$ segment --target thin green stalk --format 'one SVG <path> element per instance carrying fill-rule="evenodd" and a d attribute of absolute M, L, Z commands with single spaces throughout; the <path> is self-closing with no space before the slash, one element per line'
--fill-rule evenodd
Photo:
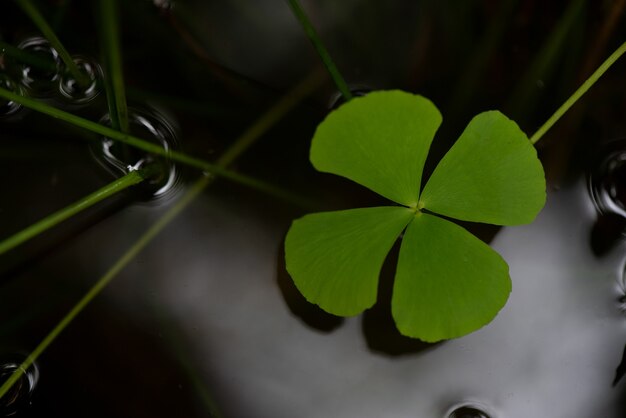
<path fill-rule="evenodd" d="M 118 7 L 117 0 L 99 0 L 100 32 L 104 58 L 104 63 L 107 75 L 110 79 L 111 86 L 110 91 L 113 95 L 113 100 L 115 104 L 115 115 L 111 111 L 111 119 L 116 118 L 119 125 L 119 129 L 123 132 L 128 132 L 129 128 L 129 121 L 128 112 L 122 67 L 122 62 L 120 46 L 119 25 Z"/>
<path fill-rule="evenodd" d="M 67 219 L 101 201 L 144 180 L 147 173 L 141 170 L 133 171 L 109 184 L 89 195 L 46 217 L 0 242 L 0 255 L 5 253 L 10 250 L 32 238 L 57 225 Z"/>
<path fill-rule="evenodd" d="M 201 194 L 203 190 L 211 184 L 214 179 L 214 176 L 205 176 L 196 181 L 180 200 L 171 208 L 134 243 L 129 249 L 95 284 L 86 294 L 63 318 L 29 355 L 20 366 L 0 387 L 0 399 L 4 396 L 28 369 L 60 334 L 119 273 L 179 214 Z M 256 121 L 255 125 L 265 126 L 268 119 L 277 122 L 289 112 L 299 101 L 287 99 L 291 96 L 304 98 L 302 89 L 299 85 Z M 223 169 L 243 153 L 252 145 L 253 141 L 246 140 L 246 146 L 238 146 L 242 143 L 241 138 L 234 142 L 238 148 L 237 153 L 226 153 L 227 157 L 222 157 L 218 162 L 218 166 Z M 285 101 L 291 103 L 291 107 L 284 106 Z M 254 129 L 260 134 L 265 131 L 261 129 Z M 307 84 L 308 78 L 303 82 Z"/>
<path fill-rule="evenodd" d="M 13 58 L 22 63 L 30 65 L 45 70 L 53 71 L 56 70 L 56 63 L 52 60 L 46 59 L 36 54 L 29 53 L 23 50 L 12 45 L 6 43 L 0 40 L 0 54 L 5 54 Z"/>
<path fill-rule="evenodd" d="M 306 79 L 293 89 L 291 93 L 283 97 L 273 108 L 273 112 L 268 112 L 265 117 L 260 119 L 242 134 L 232 146 L 222 154 L 219 160 L 220 165 L 227 166 L 245 150 L 249 148 L 254 141 L 265 133 L 280 120 L 287 110 L 292 108 L 319 87 L 325 78 L 323 72 L 319 71 L 313 71 Z"/>
<path fill-rule="evenodd" d="M 30 0 L 15 0 L 18 4 L 29 17 L 57 52 L 63 61 L 67 69 L 78 82 L 80 85 L 87 85 L 89 81 L 88 77 L 80 71 L 70 55 L 47 22 Z"/>
<path fill-rule="evenodd" d="M 210 181 L 212 177 L 203 177 L 195 183 L 187 193 L 161 218 L 150 228 L 139 239 L 96 283 L 85 295 L 63 318 L 28 356 L 21 365 L 0 387 L 0 399 L 4 396 L 21 377 L 24 371 L 28 370 L 37 359 L 59 335 L 110 282 L 124 268 L 137 256 L 156 235 L 160 232 L 188 205 L 199 195 Z"/>
<path fill-rule="evenodd" d="M 298 0 L 287 0 L 295 16 L 296 16 L 327 69 L 333 80 L 343 96 L 345 100 L 350 100 L 352 95 L 344 79 L 334 63 L 327 50 L 318 35 L 313 25 L 301 6 Z"/>
<path fill-rule="evenodd" d="M 530 139 L 532 144 L 536 144 L 551 127 L 598 81 L 598 80 L 626 51 L 626 42 L 623 42 L 596 70 L 555 112 L 535 133 Z"/>
<path fill-rule="evenodd" d="M 142 139 L 113 129 L 50 106 L 42 102 L 20 95 L 0 87 L 0 97 L 13 101 L 31 109 L 45 114 L 111 139 L 151 153 L 169 158 L 175 161 L 222 177 L 301 206 L 309 206 L 310 204 L 301 198 L 268 183 L 227 169 L 198 158 L 177 151 L 167 150 L 156 144 Z"/>

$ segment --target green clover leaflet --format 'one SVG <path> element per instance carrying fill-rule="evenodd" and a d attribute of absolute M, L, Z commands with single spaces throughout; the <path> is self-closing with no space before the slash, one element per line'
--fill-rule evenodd
<path fill-rule="evenodd" d="M 310 159 L 316 170 L 346 177 L 401 205 L 309 214 L 293 222 L 285 241 L 286 266 L 297 287 L 306 299 L 330 313 L 343 316 L 357 315 L 376 302 L 379 271 L 393 244 L 404 230 L 396 272 L 392 300 L 392 313 L 399 331 L 404 335 L 430 342 L 462 336 L 478 329 L 491 321 L 507 301 L 511 288 L 508 266 L 497 252 L 461 227 L 437 215 L 468 221 L 505 225 L 531 223 L 545 203 L 545 181 L 543 169 L 532 144 L 515 123 L 497 111 L 484 112 L 473 118 L 457 141 L 440 162 L 420 193 L 423 167 L 432 141 L 442 119 L 436 107 L 427 98 L 400 91 L 378 91 L 350 101 L 331 113 L 318 127 L 312 141 Z"/>

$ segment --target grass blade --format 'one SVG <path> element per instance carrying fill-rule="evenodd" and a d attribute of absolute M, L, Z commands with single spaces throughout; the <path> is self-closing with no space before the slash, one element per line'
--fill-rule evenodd
<path fill-rule="evenodd" d="M 596 70 L 555 112 L 532 136 L 530 140 L 532 144 L 536 144 L 551 127 L 598 81 L 598 80 L 626 51 L 626 42 L 623 42 Z"/>
<path fill-rule="evenodd" d="M 148 141 L 116 130 L 61 110 L 36 100 L 20 95 L 0 87 L 0 97 L 17 103 L 36 111 L 61 120 L 76 126 L 147 152 L 165 157 L 182 164 L 219 176 L 301 206 L 308 207 L 311 203 L 280 188 L 268 183 L 227 169 L 223 167 L 178 151 L 167 150 L 156 144 Z"/>
<path fill-rule="evenodd" d="M 301 6 L 298 0 L 287 0 L 294 14 L 299 21 L 320 57 L 332 78 L 345 100 L 350 100 L 352 95 L 343 77 L 337 68 L 331 57 L 318 35 L 313 25 Z"/>
<path fill-rule="evenodd" d="M 119 26 L 118 5 L 117 0 L 99 0 L 100 29 L 99 34 L 100 34 L 103 53 L 103 61 L 105 69 L 106 78 L 105 82 L 108 86 L 106 93 L 109 103 L 111 120 L 116 122 L 112 126 L 119 126 L 119 130 L 126 133 L 129 129 L 129 121 L 127 104 L 122 67 L 122 62 L 120 46 Z M 111 103 L 115 103 L 115 108 L 111 110 Z"/>
<path fill-rule="evenodd" d="M 127 251 L 94 285 L 62 319 L 27 357 L 24 361 L 0 387 L 0 399 L 4 396 L 20 378 L 23 374 L 56 339 L 67 327 L 89 304 L 157 235 L 207 188 L 215 178 L 211 176 L 205 176 L 196 181 L 180 200 L 171 208 L 134 243 Z M 267 120 L 276 122 L 280 120 L 312 91 L 314 87 L 307 78 L 303 83 L 287 94 L 275 105 L 262 116 L 257 121 L 248 131 L 258 132 L 257 136 L 251 140 L 245 140 L 245 146 L 239 145 L 243 143 L 241 138 L 235 141 L 237 152 L 229 154 L 218 162 L 218 166 L 224 169 L 251 146 L 267 128 L 263 129 L 255 129 L 254 126 L 268 126 Z M 308 85 L 309 89 L 303 89 L 302 84 Z M 290 103 L 290 106 L 285 106 L 285 103 Z"/>
<path fill-rule="evenodd" d="M 130 187 L 139 183 L 145 179 L 145 173 L 141 170 L 133 171 L 85 197 L 50 215 L 9 237 L 0 242 L 0 255 L 1 255 L 49 229 L 80 212 L 109 197 Z"/>
<path fill-rule="evenodd" d="M 87 76 L 81 72 L 67 50 L 60 41 L 50 26 L 38 10 L 30 0 L 15 0 L 18 4 L 29 17 L 50 43 L 52 47 L 56 50 L 63 61 L 67 69 L 78 82 L 80 85 L 84 86 L 89 84 L 89 80 Z"/>

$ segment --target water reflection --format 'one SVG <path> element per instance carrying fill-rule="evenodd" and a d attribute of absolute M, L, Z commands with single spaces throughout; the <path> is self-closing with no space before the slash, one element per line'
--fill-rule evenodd
<path fill-rule="evenodd" d="M 227 198 L 217 199 L 205 194 L 176 225 L 164 233 L 159 245 L 146 250 L 143 267 L 150 286 L 156 291 L 154 299 L 192 339 L 189 343 L 197 371 L 206 377 L 225 416 L 257 416 L 290 417 L 297 411 L 300 417 L 378 417 L 385 416 L 439 418 L 459 399 L 478 399 L 498 410 L 498 417 L 513 418 L 542 417 L 560 418 L 623 417 L 621 381 L 614 390 L 611 386 L 624 345 L 623 316 L 616 306 L 615 282 L 622 279 L 623 255 L 610 254 L 599 261 L 588 248 L 588 231 L 596 216 L 583 180 L 574 185 L 550 194 L 547 206 L 532 225 L 502 228 L 491 245 L 508 260 L 514 288 L 508 303 L 492 324 L 470 335 L 416 353 L 392 357 L 370 350 L 363 335 L 363 317 L 347 318 L 340 327 L 327 334 L 302 325 L 302 320 L 293 314 L 275 283 L 277 264 L 276 257 L 291 218 L 270 219 L 256 207 Z M 146 216 L 137 210 L 125 219 L 126 224 L 140 223 Z M 132 289 L 125 293 L 134 294 L 146 286 L 131 280 L 122 283 Z M 381 332 L 390 325 L 376 324 Z M 491 407 L 478 409 L 492 415 Z"/>
<path fill-rule="evenodd" d="M 68 71 L 61 76 L 59 82 L 59 91 L 62 98 L 72 104 L 78 105 L 82 105 L 90 102 L 97 97 L 100 92 L 100 88 L 99 83 L 102 77 L 102 71 L 97 63 L 84 57 L 72 57 L 79 70 L 86 76 L 89 81 L 88 85 L 82 86 Z"/>
<path fill-rule="evenodd" d="M 31 397 L 37 385 L 39 378 L 39 371 L 37 365 L 33 365 L 25 371 L 22 369 L 23 373 L 19 380 L 13 386 L 0 400 L 0 415 L 7 417 L 17 415 L 30 405 Z M 25 357 L 17 356 L 9 356 L 9 359 L 4 359 L 0 364 L 0 383 L 4 382 L 17 370 L 21 370 L 21 363 Z"/>
<path fill-rule="evenodd" d="M 464 405 L 453 408 L 452 412 L 446 415 L 446 418 L 495 418 L 482 410 L 479 406 L 473 405 Z"/>
<path fill-rule="evenodd" d="M 100 142 L 96 142 L 92 147 L 92 152 L 95 158 L 115 175 L 125 174 L 130 170 L 135 170 L 150 165 L 158 168 L 158 173 L 150 180 L 140 185 L 142 197 L 146 200 L 153 201 L 162 201 L 170 199 L 180 191 L 181 183 L 179 170 L 172 161 L 164 157 L 154 155 L 107 138 L 102 138 Z M 176 149 L 178 145 L 176 130 L 172 122 L 161 113 L 153 109 L 140 109 L 130 108 L 129 113 L 129 127 L 130 133 L 140 138 L 151 141 L 161 146 L 166 150 Z M 100 122 L 106 125 L 111 125 L 110 115 L 106 115 Z"/>
<path fill-rule="evenodd" d="M 61 71 L 62 65 L 58 53 L 49 43 L 45 38 L 37 37 L 33 37 L 23 40 L 17 47 L 30 54 L 39 58 L 47 66 L 35 66 L 30 64 L 22 63 L 17 64 L 18 71 L 20 76 L 20 83 L 26 88 L 30 95 L 37 97 L 46 97 L 55 91 L 58 82 L 61 76 Z"/>
<path fill-rule="evenodd" d="M 606 145 L 601 152 L 600 156 L 588 178 L 589 191 L 598 214 L 595 222 L 591 231 L 591 246 L 596 255 L 605 255 L 622 239 L 626 230 L 626 141 L 615 141 Z"/>
<path fill-rule="evenodd" d="M 5 118 L 14 116 L 17 113 L 23 108 L 22 105 L 12 101 L 0 99 L 0 118 Z M 22 87 L 18 84 L 7 74 L 0 73 L 0 87 L 16 93 L 22 95 L 24 94 Z"/>

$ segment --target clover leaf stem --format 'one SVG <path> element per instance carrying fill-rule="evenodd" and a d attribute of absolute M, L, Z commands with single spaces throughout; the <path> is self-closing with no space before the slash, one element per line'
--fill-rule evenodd
<path fill-rule="evenodd" d="M 594 71 L 591 75 L 555 112 L 532 136 L 530 140 L 532 144 L 536 144 L 551 127 L 598 81 L 598 80 L 626 51 L 626 42 L 624 42 Z"/>

